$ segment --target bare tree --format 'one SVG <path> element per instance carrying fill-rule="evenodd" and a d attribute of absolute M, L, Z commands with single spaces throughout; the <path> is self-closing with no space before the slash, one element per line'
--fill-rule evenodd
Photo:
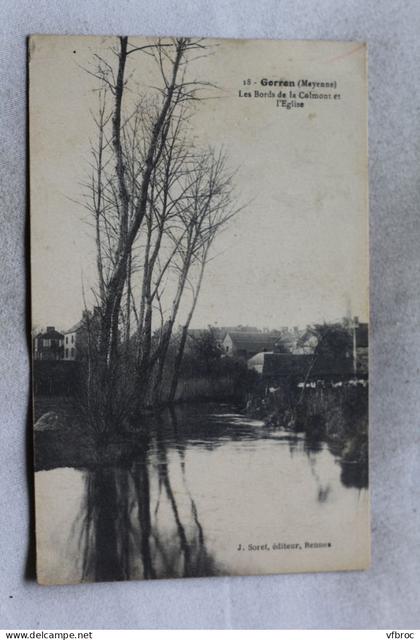
<path fill-rule="evenodd" d="M 137 370 L 140 383 L 149 376 L 149 370 L 155 360 L 152 351 L 153 309 L 158 306 L 163 320 L 163 313 L 159 306 L 162 287 L 165 283 L 165 278 L 175 256 L 178 244 L 182 241 L 182 235 L 177 237 L 175 231 L 179 224 L 180 211 L 185 207 L 186 191 L 181 180 L 189 172 L 190 152 L 185 141 L 180 135 L 183 119 L 182 110 L 168 134 L 160 162 L 153 172 L 149 197 L 149 206 L 145 226 L 146 242 L 143 258 L 142 284 L 140 294 L 138 330 Z"/>
<path fill-rule="evenodd" d="M 130 323 L 131 273 L 132 250 L 148 211 L 150 190 L 154 173 L 159 165 L 172 122 L 188 101 L 195 100 L 199 83 L 185 80 L 185 67 L 190 51 L 203 48 L 199 41 L 181 38 L 164 42 L 160 41 L 139 47 L 130 46 L 127 37 L 119 37 L 119 48 L 115 52 L 117 59 L 116 71 L 105 59 L 97 57 L 99 64 L 93 75 L 100 80 L 102 87 L 112 94 L 113 102 L 110 114 L 105 117 L 105 106 L 100 106 L 97 124 L 99 133 L 98 150 L 96 160 L 96 181 L 91 187 L 97 199 L 93 206 L 96 218 L 97 259 L 99 282 L 99 296 L 101 312 L 101 324 L 98 337 L 99 377 L 98 384 L 109 391 L 118 361 L 119 326 L 123 295 L 126 288 L 126 323 Z M 127 84 L 126 73 L 128 57 L 139 52 L 152 56 L 159 70 L 161 86 L 155 88 L 155 99 L 146 116 L 141 114 L 141 135 L 132 137 L 138 147 L 139 136 L 142 152 L 134 164 L 136 171 L 130 175 L 127 154 L 126 122 L 123 102 Z M 112 169 L 108 179 L 104 174 L 103 152 L 105 147 L 112 152 Z M 105 279 L 102 251 L 101 216 L 107 241 L 107 274 Z M 108 205 L 113 210 L 111 215 L 104 214 L 104 190 L 109 191 Z M 110 120 L 111 130 L 106 141 L 105 127 Z"/>
<path fill-rule="evenodd" d="M 117 60 L 116 70 L 107 61 L 97 56 L 98 66 L 93 74 L 101 83 L 98 110 L 94 116 L 98 138 L 92 146 L 91 179 L 87 186 L 86 205 L 93 216 L 95 232 L 98 288 L 95 293 L 100 315 L 100 325 L 94 341 L 96 364 L 90 368 L 103 400 L 102 412 L 111 422 L 115 419 L 118 378 L 135 398 L 135 402 L 140 408 L 151 394 L 153 402 L 160 403 L 162 381 L 174 327 L 184 293 L 192 292 L 192 301 L 183 328 L 180 347 L 177 354 L 171 387 L 176 388 L 188 330 L 198 299 L 211 246 L 218 232 L 233 214 L 231 180 L 224 154 L 211 151 L 199 152 L 191 141 L 189 127 L 191 104 L 200 99 L 199 91 L 209 83 L 188 80 L 187 66 L 194 58 L 193 51 L 205 48 L 200 42 L 183 38 L 133 47 L 126 37 L 120 37 L 115 53 Z M 130 94 L 125 104 L 128 56 L 140 52 L 150 57 L 157 68 L 161 84 L 138 96 Z M 171 390 L 170 399 L 174 399 L 175 391 Z"/>
<path fill-rule="evenodd" d="M 178 273 L 178 280 L 175 295 L 159 348 L 159 361 L 154 386 L 154 403 L 160 403 L 162 378 L 171 337 L 183 294 L 187 284 L 192 292 L 192 303 L 183 326 L 180 344 L 176 359 L 169 397 L 170 402 L 174 399 L 176 387 L 189 327 L 196 307 L 211 246 L 218 232 L 237 211 L 233 210 L 232 199 L 231 174 L 227 171 L 225 154 L 221 153 L 216 155 L 211 150 L 195 158 L 195 162 L 188 174 L 187 205 L 179 216 L 181 239 L 177 244 L 175 267 Z M 193 285 L 190 276 L 193 268 L 197 273 L 197 285 Z"/>

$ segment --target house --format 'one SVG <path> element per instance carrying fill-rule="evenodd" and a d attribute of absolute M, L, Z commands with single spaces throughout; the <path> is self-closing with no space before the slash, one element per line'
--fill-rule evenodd
<path fill-rule="evenodd" d="M 223 343 L 227 333 L 243 332 L 260 333 L 257 327 L 246 326 L 242 325 L 230 326 L 224 326 L 208 325 L 207 329 L 188 329 L 188 337 L 194 340 L 202 338 L 210 333 L 211 333 L 218 347 L 224 352 Z"/>
<path fill-rule="evenodd" d="M 280 339 L 273 349 L 264 349 L 248 359 L 248 368 L 255 370 L 264 378 L 271 381 L 287 377 L 304 379 L 307 375 L 309 379 L 335 380 L 345 378 L 349 379 L 354 377 L 367 379 L 368 373 L 368 323 L 361 323 L 357 317 L 344 319 L 342 323 L 337 323 L 330 326 L 338 331 L 338 335 L 341 339 L 334 348 L 327 346 L 327 339 L 320 341 L 309 325 L 303 332 L 294 328 L 293 333 L 296 338 L 295 343 L 291 338 L 291 332 L 284 328 L 281 333 Z M 283 345 L 285 352 L 281 353 L 279 349 L 279 344 Z M 323 336 L 333 335 L 326 331 Z M 343 331 L 346 337 L 342 337 Z"/>
<path fill-rule="evenodd" d="M 309 354 L 313 354 L 318 344 L 318 339 L 312 332 L 309 327 L 304 331 L 302 331 L 296 340 L 293 346 L 290 350 L 297 355 Z"/>
<path fill-rule="evenodd" d="M 81 334 L 84 330 L 83 319 L 64 332 L 64 360 L 71 361 L 76 360 L 76 344 L 79 348 L 81 339 Z"/>
<path fill-rule="evenodd" d="M 63 360 L 63 349 L 64 335 L 56 330 L 54 326 L 47 326 L 46 331 L 36 335 L 33 342 L 33 347 L 34 359 L 39 360 Z"/>
<path fill-rule="evenodd" d="M 258 332 L 236 331 L 229 331 L 225 336 L 222 343 L 222 347 L 225 354 L 231 357 L 248 360 L 258 353 L 266 351 L 273 351 L 277 348 L 281 349 L 282 340 L 279 332 Z"/>
<path fill-rule="evenodd" d="M 64 360 L 68 361 L 81 360 L 87 355 L 89 331 L 96 334 L 99 326 L 99 308 L 95 307 L 93 312 L 83 311 L 82 317 L 80 321 L 64 332 Z"/>

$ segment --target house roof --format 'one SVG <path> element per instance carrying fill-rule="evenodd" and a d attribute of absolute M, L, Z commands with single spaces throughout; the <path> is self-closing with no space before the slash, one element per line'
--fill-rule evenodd
<path fill-rule="evenodd" d="M 209 333 L 210 332 L 216 339 L 220 340 L 224 340 L 227 334 L 235 333 L 256 333 L 261 334 L 256 327 L 246 327 L 241 325 L 231 326 L 221 326 L 209 325 L 205 328 L 190 328 L 188 331 L 188 335 L 191 337 L 200 337 Z"/>
<path fill-rule="evenodd" d="M 89 323 L 94 323 L 96 327 L 100 317 L 100 307 L 95 306 L 92 311 L 84 310 L 81 319 L 75 324 L 64 332 L 64 334 L 74 333 L 80 329 L 88 327 Z"/>
<path fill-rule="evenodd" d="M 251 332 L 240 331 L 236 332 L 233 331 L 226 333 L 225 340 L 228 335 L 230 337 L 235 347 L 240 350 L 253 351 L 255 352 L 272 349 L 276 343 L 282 341 L 281 335 L 277 333 Z"/>
<path fill-rule="evenodd" d="M 85 321 L 82 317 L 82 319 L 70 328 L 69 329 L 64 331 L 64 334 L 74 333 L 75 332 L 81 328 L 85 326 Z"/>
<path fill-rule="evenodd" d="M 47 327 L 47 329 L 45 332 L 41 332 L 36 336 L 37 338 L 52 339 L 61 339 L 64 337 L 62 333 L 58 332 L 54 327 Z"/>

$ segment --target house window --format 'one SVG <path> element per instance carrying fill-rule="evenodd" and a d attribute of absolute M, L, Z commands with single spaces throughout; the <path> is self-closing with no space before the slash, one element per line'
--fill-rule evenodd
<path fill-rule="evenodd" d="M 68 336 L 66 336 L 65 341 L 67 345 L 68 343 Z"/>
<path fill-rule="evenodd" d="M 67 360 L 69 354 L 69 350 L 67 347 L 65 350 L 65 356 Z"/>
<path fill-rule="evenodd" d="M 74 334 L 72 334 L 71 339 L 72 345 L 74 342 Z"/>
<path fill-rule="evenodd" d="M 43 339 L 43 346 L 46 347 L 50 347 L 50 339 Z"/>
<path fill-rule="evenodd" d="M 71 348 L 71 356 L 73 359 L 75 352 L 74 348 Z"/>

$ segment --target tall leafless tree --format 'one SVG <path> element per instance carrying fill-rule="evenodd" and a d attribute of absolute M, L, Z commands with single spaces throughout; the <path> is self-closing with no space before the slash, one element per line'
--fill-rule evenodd
<path fill-rule="evenodd" d="M 224 154 L 211 151 L 199 152 L 189 138 L 190 106 L 200 99 L 199 90 L 211 85 L 207 82 L 188 79 L 187 67 L 204 48 L 200 41 L 183 38 L 152 43 L 139 47 L 131 46 L 127 37 L 120 37 L 115 51 L 117 67 L 97 56 L 98 66 L 92 74 L 100 81 L 99 107 L 96 115 L 97 140 L 92 147 L 92 177 L 88 185 L 87 206 L 94 218 L 98 280 L 97 305 L 100 311 L 100 322 L 96 342 L 96 383 L 100 387 L 104 405 L 103 412 L 112 421 L 115 417 L 113 407 L 117 382 L 123 368 L 126 375 L 129 359 L 134 368 L 131 382 L 139 407 L 150 394 L 157 404 L 162 398 L 162 380 L 175 323 L 185 290 L 193 290 L 192 302 L 185 321 L 172 379 L 170 399 L 174 398 L 188 330 L 197 302 L 211 246 L 218 231 L 233 216 L 231 178 Z M 127 67 L 130 54 L 149 56 L 157 67 L 160 85 L 147 93 L 125 99 L 128 84 Z M 173 287 L 172 301 L 167 310 L 163 300 L 167 300 Z M 197 284 L 192 283 L 192 275 L 197 276 Z"/>

